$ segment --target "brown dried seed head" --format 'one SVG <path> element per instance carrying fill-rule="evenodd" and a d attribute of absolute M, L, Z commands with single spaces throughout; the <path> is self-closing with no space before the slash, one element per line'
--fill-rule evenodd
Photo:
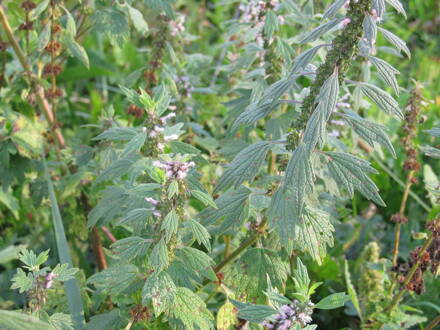
<path fill-rule="evenodd" d="M 408 218 L 405 217 L 405 216 L 398 213 L 397 213 L 393 215 L 392 216 L 390 220 L 395 223 L 407 224 L 406 223 L 408 222 Z"/>
<path fill-rule="evenodd" d="M 36 4 L 32 1 L 28 0 L 25 1 L 24 0 L 21 6 L 25 11 L 29 11 L 35 8 L 36 8 Z"/>
<path fill-rule="evenodd" d="M 56 99 L 62 96 L 63 94 L 60 88 L 56 88 L 55 90 L 50 89 L 45 91 L 45 95 L 47 99 Z"/>
<path fill-rule="evenodd" d="M 18 29 L 21 31 L 32 30 L 33 28 L 33 22 L 32 22 L 28 21 L 30 22 L 25 22 L 21 24 L 20 25 Z"/>
<path fill-rule="evenodd" d="M 47 64 L 46 64 L 43 70 L 43 75 L 47 76 L 48 75 L 59 75 L 62 71 L 62 67 L 58 64 L 53 64 L 49 63 Z"/>
<path fill-rule="evenodd" d="M 127 110 L 127 114 L 134 116 L 136 118 L 140 118 L 142 117 L 144 113 L 143 109 L 133 104 L 129 106 Z"/>
<path fill-rule="evenodd" d="M 61 49 L 61 43 L 58 41 L 55 40 L 48 43 L 45 48 L 45 51 L 51 54 L 53 54 L 57 55 L 60 53 Z"/>

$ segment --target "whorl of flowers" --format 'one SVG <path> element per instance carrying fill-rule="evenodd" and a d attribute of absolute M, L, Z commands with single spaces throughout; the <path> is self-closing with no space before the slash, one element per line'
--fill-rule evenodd
<path fill-rule="evenodd" d="M 168 161 L 164 162 L 156 161 L 153 164 L 153 165 L 164 170 L 165 170 L 165 174 L 167 179 L 175 179 L 180 180 L 184 179 L 187 175 L 190 169 L 194 167 L 196 163 L 192 162 Z"/>
<path fill-rule="evenodd" d="M 313 313 L 313 308 L 314 304 L 310 301 L 305 303 L 301 303 L 297 300 L 293 300 L 291 304 L 280 306 L 279 313 L 272 317 L 268 320 L 263 321 L 261 325 L 268 329 L 286 330 L 291 328 L 293 325 L 298 324 L 304 326 L 312 322 L 311 314 Z"/>

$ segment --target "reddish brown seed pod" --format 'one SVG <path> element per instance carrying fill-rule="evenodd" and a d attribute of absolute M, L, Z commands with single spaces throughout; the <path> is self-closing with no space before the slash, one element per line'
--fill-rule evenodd
<path fill-rule="evenodd" d="M 36 8 L 37 4 L 32 1 L 28 0 L 24 1 L 23 2 L 21 5 L 22 8 L 26 11 L 30 11 Z"/>
<path fill-rule="evenodd" d="M 60 45 L 62 44 L 58 41 L 55 40 L 48 43 L 45 48 L 45 51 L 51 54 L 57 55 L 60 53 L 62 45 Z"/>
<path fill-rule="evenodd" d="M 20 25 L 18 29 L 21 31 L 32 30 L 33 30 L 33 22 L 27 21 L 29 22 L 25 22 L 21 24 Z"/>
<path fill-rule="evenodd" d="M 62 67 L 58 64 L 53 64 L 49 63 L 45 65 L 43 69 L 43 75 L 47 76 L 48 75 L 59 75 L 62 71 Z"/>

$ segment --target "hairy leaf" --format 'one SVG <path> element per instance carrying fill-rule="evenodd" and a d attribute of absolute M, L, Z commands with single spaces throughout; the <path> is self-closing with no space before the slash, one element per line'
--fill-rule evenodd
<path fill-rule="evenodd" d="M 163 311 L 168 311 L 172 304 L 176 295 L 177 288 L 169 275 L 165 271 L 153 273 L 150 277 L 149 275 L 142 290 L 142 301 L 144 305 L 151 299 L 154 310 L 156 316 L 160 315 Z"/>
<path fill-rule="evenodd" d="M 342 19 L 337 18 L 339 19 L 334 19 L 317 27 L 306 35 L 300 42 L 300 44 L 304 44 L 305 43 L 314 41 L 330 30 L 338 25 L 342 20 Z"/>
<path fill-rule="evenodd" d="M 377 69 L 379 75 L 383 81 L 393 88 L 393 89 L 398 96 L 399 94 L 399 87 L 395 75 L 401 73 L 397 70 L 391 65 L 385 61 L 381 59 L 372 56 L 368 56 L 369 59 Z"/>
<path fill-rule="evenodd" d="M 385 29 L 379 27 L 378 29 L 389 42 L 400 51 L 402 51 L 406 54 L 408 58 L 411 58 L 411 54 L 409 49 L 404 41 L 391 32 Z"/>
<path fill-rule="evenodd" d="M 371 84 L 367 83 L 359 83 L 362 93 L 372 100 L 376 105 L 387 113 L 388 113 L 399 119 L 405 119 L 397 101 L 393 97 L 383 90 Z"/>

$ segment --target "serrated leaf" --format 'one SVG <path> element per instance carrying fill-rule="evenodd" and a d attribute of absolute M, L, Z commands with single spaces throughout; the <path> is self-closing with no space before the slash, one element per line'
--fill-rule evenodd
<path fill-rule="evenodd" d="M 318 95 L 315 101 L 319 103 L 318 104 L 312 114 L 307 123 L 304 133 L 303 141 L 309 154 L 313 151 L 318 143 L 323 144 L 325 137 L 325 130 L 326 124 L 335 108 L 337 102 L 339 91 L 339 83 L 338 72 L 336 69 L 326 80 L 322 86 Z"/>
<path fill-rule="evenodd" d="M 162 223 L 161 228 L 161 230 L 165 232 L 165 241 L 168 243 L 173 235 L 175 235 L 177 232 L 179 224 L 179 218 L 177 214 L 173 208 L 166 216 Z"/>
<path fill-rule="evenodd" d="M 386 0 L 386 2 L 396 9 L 398 12 L 402 14 L 405 18 L 406 20 L 407 16 L 405 10 L 403 7 L 402 3 L 398 0 Z"/>
<path fill-rule="evenodd" d="M 131 20 L 136 30 L 141 33 L 146 34 L 149 30 L 148 24 L 147 23 L 144 18 L 143 14 L 137 9 L 127 4 L 128 10 L 130 17 Z"/>
<path fill-rule="evenodd" d="M 314 308 L 321 309 L 333 309 L 341 307 L 349 300 L 350 300 L 350 297 L 343 292 L 338 292 L 340 293 L 335 293 L 328 296 L 319 301 L 314 307 Z"/>
<path fill-rule="evenodd" d="M 396 74 L 400 74 L 401 73 L 397 70 L 391 65 L 385 61 L 381 59 L 371 56 L 367 57 L 377 69 L 379 74 L 379 75 L 384 82 L 391 86 L 397 95 L 399 95 L 399 88 L 396 77 L 395 76 Z"/>
<path fill-rule="evenodd" d="M 211 250 L 211 246 L 210 241 L 211 236 L 210 235 L 206 228 L 198 222 L 195 220 L 191 219 L 188 221 L 191 231 L 199 244 L 203 244 L 207 249 L 209 251 Z"/>
<path fill-rule="evenodd" d="M 20 294 L 25 292 L 29 290 L 33 287 L 34 279 L 31 273 L 26 274 L 21 268 L 18 268 L 16 274 L 12 277 L 11 282 L 12 282 L 11 289 L 19 289 Z"/>
<path fill-rule="evenodd" d="M 313 169 L 310 162 L 310 154 L 306 147 L 304 144 L 300 144 L 295 151 L 294 151 L 286 169 L 283 187 L 284 191 L 283 191 L 292 203 L 291 207 L 289 209 L 293 211 L 292 216 L 295 217 L 300 217 L 303 211 L 305 200 L 306 192 L 310 192 L 313 188 L 314 184 L 314 176 Z"/>
<path fill-rule="evenodd" d="M 112 180 L 116 178 L 120 177 L 130 171 L 130 167 L 135 163 L 136 159 L 132 159 L 124 158 L 125 159 L 120 159 L 115 161 L 111 163 L 111 165 L 107 168 L 100 174 L 96 180 L 96 183 L 100 183 L 108 180 Z"/>
<path fill-rule="evenodd" d="M 214 323 L 213 325 L 214 318 L 211 313 L 206 307 L 206 305 L 200 297 L 187 288 L 179 287 L 176 291 L 176 295 L 172 305 L 167 312 L 171 317 L 179 320 L 182 324 L 184 329 L 188 330 L 207 329 L 214 329 Z"/>
<path fill-rule="evenodd" d="M 54 269 L 53 267 L 52 273 L 56 275 L 56 280 L 62 282 L 73 279 L 75 278 L 75 274 L 80 270 L 76 268 L 69 267 L 69 265 L 65 263 L 63 264 L 58 264 Z"/>
<path fill-rule="evenodd" d="M 132 154 L 132 153 L 136 153 L 139 152 L 142 147 L 145 143 L 147 135 L 146 132 L 140 132 L 131 139 L 126 145 L 123 151 L 119 157 L 120 157 L 120 159 L 124 158 Z"/>
<path fill-rule="evenodd" d="M 141 220 L 145 220 L 146 221 L 148 216 L 149 216 L 153 213 L 152 209 L 143 208 L 140 208 L 129 211 L 126 216 L 117 222 L 118 225 L 123 225 Z"/>
<path fill-rule="evenodd" d="M 396 154 L 393 146 L 386 132 L 385 133 L 386 127 L 371 121 L 366 120 L 355 113 L 349 110 L 344 110 L 344 118 L 346 118 L 349 124 L 358 135 L 367 142 L 370 146 L 374 147 L 374 142 L 377 142 L 385 147 L 391 153 L 394 158 L 396 158 Z"/>
<path fill-rule="evenodd" d="M 91 317 L 90 321 L 86 324 L 86 330 L 100 330 L 104 329 L 109 330 L 118 330 L 125 327 L 126 323 L 125 319 L 121 317 L 121 313 L 119 309 L 115 308 L 109 312 L 96 315 Z"/>
<path fill-rule="evenodd" d="M 55 328 L 50 324 L 41 320 L 34 316 L 22 312 L 5 310 L 0 310 L 0 325 L 6 329 L 11 330 L 55 330 Z"/>
<path fill-rule="evenodd" d="M 258 173 L 265 159 L 267 152 L 271 149 L 272 145 L 270 142 L 264 141 L 260 141 L 243 149 L 234 159 L 220 179 L 215 191 L 215 192 L 229 188 L 232 184 L 236 190 L 244 181 L 252 182 L 252 181 Z"/>
<path fill-rule="evenodd" d="M 213 199 L 212 196 L 204 192 L 197 190 L 192 190 L 191 193 L 192 197 L 193 196 L 200 201 L 206 206 L 210 206 L 216 209 L 218 208 Z"/>
<path fill-rule="evenodd" d="M 283 292 L 285 282 L 287 278 L 288 267 L 286 263 L 274 252 L 270 250 L 262 248 L 249 248 L 240 258 L 237 263 L 226 272 L 226 282 L 229 287 L 234 288 L 237 296 L 243 295 L 248 301 L 263 302 L 267 299 L 264 293 L 268 287 L 268 277 L 274 287 Z"/>
<path fill-rule="evenodd" d="M 170 200 L 173 196 L 174 196 L 178 194 L 179 190 L 179 184 L 177 180 L 172 180 L 167 189 L 167 195 Z"/>
<path fill-rule="evenodd" d="M 100 140 L 121 141 L 128 141 L 132 139 L 136 134 L 137 133 L 134 129 L 130 128 L 122 127 L 113 127 L 108 129 L 92 139 L 93 140 Z"/>
<path fill-rule="evenodd" d="M 402 51 L 406 54 L 408 58 L 411 58 L 411 53 L 405 42 L 397 36 L 391 32 L 385 29 L 378 27 L 378 29 L 389 42 L 400 51 Z"/>
<path fill-rule="evenodd" d="M 353 196 L 354 189 L 358 190 L 363 195 L 368 199 L 373 201 L 381 206 L 385 206 L 385 204 L 379 195 L 377 186 L 374 183 L 365 173 L 377 173 L 375 169 L 371 167 L 369 163 L 364 160 L 347 153 L 333 152 L 324 152 L 329 158 L 328 166 L 331 174 L 335 180 L 346 188 L 350 196 Z"/>
<path fill-rule="evenodd" d="M 200 279 L 204 276 L 209 278 L 212 280 L 216 279 L 215 275 L 212 269 L 213 259 L 204 252 L 200 250 L 194 248 L 188 247 L 184 247 L 177 250 L 175 254 L 176 259 L 182 263 L 187 270 L 195 275 L 194 278 L 196 279 Z"/>
<path fill-rule="evenodd" d="M 271 306 L 254 304 L 246 304 L 245 308 L 240 308 L 239 310 L 238 317 L 245 320 L 256 323 L 260 323 L 271 316 L 275 315 L 278 311 L 272 307 Z"/>
<path fill-rule="evenodd" d="M 343 19 L 337 18 L 339 19 L 334 19 L 317 27 L 307 34 L 306 35 L 299 43 L 302 44 L 314 41 L 330 30 L 338 25 L 342 20 Z"/>
<path fill-rule="evenodd" d="M 169 275 L 166 272 L 162 271 L 152 275 L 148 277 L 142 290 L 142 301 L 145 306 L 151 299 L 154 310 L 156 317 L 160 315 L 163 312 L 169 310 L 169 309 L 173 303 L 176 293 L 177 289 L 173 281 Z"/>
<path fill-rule="evenodd" d="M 213 225 L 221 219 L 223 219 L 222 223 L 218 224 L 215 233 L 220 234 L 227 230 L 233 232 L 243 223 L 248 214 L 249 200 L 250 190 L 243 186 L 235 191 L 229 191 L 222 195 L 215 201 L 218 209 L 208 208 L 202 211 L 199 215 L 202 224 L 206 226 Z"/>
<path fill-rule="evenodd" d="M 115 46 L 121 47 L 129 37 L 129 26 L 126 14 L 113 7 L 111 8 L 107 8 L 103 10 L 98 10 L 94 12 L 93 19 L 93 27 L 96 31 L 105 35 L 109 38 L 110 42 Z"/>
<path fill-rule="evenodd" d="M 88 69 L 90 68 L 89 59 L 89 58 L 86 51 L 83 46 L 76 42 L 74 39 L 70 37 L 66 37 L 66 43 L 69 50 L 72 55 L 76 58 Z"/>
<path fill-rule="evenodd" d="M 125 261 L 125 260 L 130 261 L 140 256 L 144 256 L 146 253 L 152 242 L 150 239 L 146 239 L 141 237 L 132 236 L 119 240 L 113 244 L 111 246 L 116 256 Z"/>
<path fill-rule="evenodd" d="M 150 263 L 150 267 L 156 271 L 160 271 L 166 268 L 169 264 L 168 249 L 164 238 L 162 238 L 154 247 L 151 253 L 149 263 Z"/>
<path fill-rule="evenodd" d="M 138 269 L 135 265 L 129 264 L 119 264 L 105 269 L 100 272 L 93 275 L 87 280 L 87 283 L 92 284 L 97 288 L 103 290 L 107 291 L 111 295 L 117 295 L 121 293 L 133 283 L 137 278 L 139 274 Z"/>
<path fill-rule="evenodd" d="M 67 314 L 61 313 L 55 313 L 50 316 L 48 321 L 55 329 L 60 330 L 74 330 L 74 325 L 71 316 Z"/>
<path fill-rule="evenodd" d="M 339 9 L 343 7 L 346 2 L 346 0 L 336 0 L 328 7 L 324 13 L 323 18 L 324 19 L 329 18 L 333 18 L 339 10 Z"/>
<path fill-rule="evenodd" d="M 268 10 L 266 13 L 265 18 L 265 22 L 263 30 L 265 38 L 270 39 L 272 38 L 274 33 L 279 29 L 278 19 L 276 15 L 272 10 Z"/>
<path fill-rule="evenodd" d="M 185 155 L 196 154 L 196 155 L 200 154 L 200 150 L 189 144 L 183 142 L 177 141 L 171 141 L 170 144 L 171 149 L 173 153 Z"/>
<path fill-rule="evenodd" d="M 396 100 L 389 94 L 383 90 L 371 84 L 367 83 L 359 83 L 362 93 L 374 102 L 381 109 L 399 119 L 403 120 L 404 118 L 403 114 Z"/>
<path fill-rule="evenodd" d="M 306 68 L 306 67 L 312 60 L 317 53 L 321 48 L 327 46 L 324 44 L 322 44 L 309 49 L 308 50 L 303 52 L 296 57 L 293 66 L 291 70 L 291 74 L 295 74 Z"/>
<path fill-rule="evenodd" d="M 333 245 L 333 234 L 334 228 L 330 221 L 330 217 L 329 214 L 323 211 L 309 207 L 306 207 L 303 213 L 301 220 L 296 227 L 295 237 L 296 247 L 300 250 L 308 253 L 316 260 L 318 264 L 321 264 L 322 260 L 325 256 L 327 246 L 332 247 Z"/>

